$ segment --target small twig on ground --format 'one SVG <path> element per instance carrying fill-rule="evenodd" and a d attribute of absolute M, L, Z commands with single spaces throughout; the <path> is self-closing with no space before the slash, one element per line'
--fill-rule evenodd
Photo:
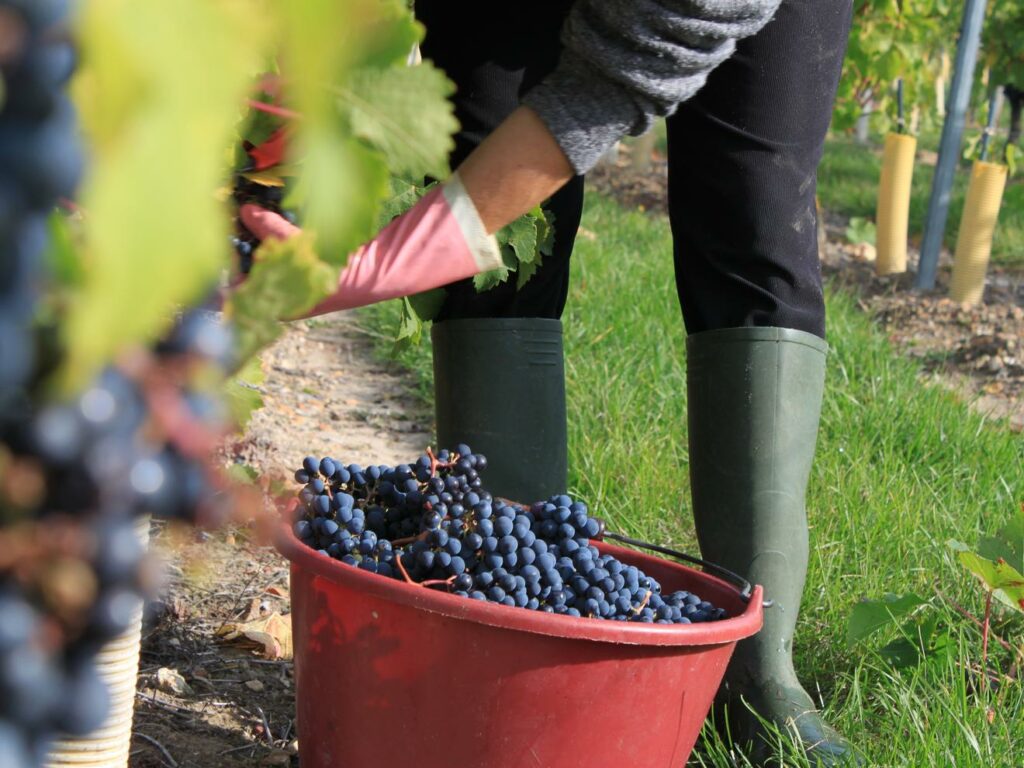
<path fill-rule="evenodd" d="M 246 593 L 256 579 L 259 574 L 257 570 L 248 580 L 239 594 L 233 606 L 220 624 L 215 630 L 214 634 L 219 633 L 227 623 L 230 617 L 234 616 L 245 597 Z"/>
<path fill-rule="evenodd" d="M 254 742 L 240 746 L 231 748 L 219 752 L 218 755 L 225 755 L 243 751 L 248 749 L 249 750 L 255 750 L 259 744 Z"/>
<path fill-rule="evenodd" d="M 178 768 L 178 764 L 163 745 L 154 738 L 140 732 L 136 731 L 135 735 L 146 741 L 159 750 L 161 754 L 172 768 Z"/>
<path fill-rule="evenodd" d="M 257 705 L 256 709 L 261 718 L 264 730 L 264 734 L 265 738 L 269 744 L 274 745 L 274 740 L 273 733 L 266 714 L 262 708 Z"/>

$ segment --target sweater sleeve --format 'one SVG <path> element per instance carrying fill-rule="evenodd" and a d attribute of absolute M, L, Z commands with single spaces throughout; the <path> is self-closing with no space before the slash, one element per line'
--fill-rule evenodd
<path fill-rule="evenodd" d="M 537 112 L 561 146 L 577 173 L 586 173 L 612 144 L 626 134 L 639 135 L 648 130 L 656 117 L 670 115 L 680 103 L 690 98 L 703 86 L 709 73 L 733 53 L 736 41 L 759 31 L 773 16 L 782 0 L 576 0 L 562 31 L 563 51 L 557 68 L 523 98 L 523 102 Z"/>

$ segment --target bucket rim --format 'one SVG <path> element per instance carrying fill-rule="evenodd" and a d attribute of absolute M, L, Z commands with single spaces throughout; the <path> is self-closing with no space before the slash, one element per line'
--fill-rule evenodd
<path fill-rule="evenodd" d="M 763 591 L 761 585 L 755 585 L 750 599 L 741 613 L 729 618 L 686 625 L 665 625 L 623 622 L 549 614 L 539 611 L 513 608 L 411 585 L 397 579 L 385 577 L 342 563 L 302 544 L 284 517 L 275 528 L 274 546 L 292 565 L 338 585 L 353 588 L 391 602 L 461 620 L 498 628 L 567 639 L 630 645 L 659 646 L 707 646 L 733 643 L 759 632 L 763 622 Z M 684 570 L 697 579 L 706 582 L 717 591 L 726 591 L 735 596 L 738 603 L 742 600 L 737 587 L 715 576 L 667 559 L 603 542 L 593 542 L 599 550 L 626 559 L 642 568 L 646 561 Z"/>

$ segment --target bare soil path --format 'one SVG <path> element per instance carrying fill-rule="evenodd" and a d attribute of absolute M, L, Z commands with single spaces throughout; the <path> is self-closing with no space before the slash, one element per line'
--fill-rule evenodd
<path fill-rule="evenodd" d="M 131 762 L 132 768 L 234 768 L 238 766 L 287 766 L 296 764 L 292 661 L 265 659 L 256 645 L 224 642 L 216 633 L 226 623 L 289 613 L 288 564 L 273 548 L 258 544 L 252 531 L 240 525 L 210 534 L 178 531 L 154 525 L 154 549 L 168 561 L 168 584 L 160 601 L 152 606 L 144 635 Z M 356 463 L 396 463 L 417 457 L 428 444 L 431 420 L 402 372 L 373 358 L 373 341 L 350 314 L 297 323 L 262 357 L 266 380 L 261 386 L 265 403 L 240 440 L 228 447 L 229 460 L 242 461 L 270 477 L 287 481 L 306 454 L 331 455 Z M 167 682 L 170 670 L 180 675 L 187 688 Z"/>

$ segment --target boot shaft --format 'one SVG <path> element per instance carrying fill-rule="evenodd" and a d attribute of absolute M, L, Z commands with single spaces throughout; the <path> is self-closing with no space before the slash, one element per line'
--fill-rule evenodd
<path fill-rule="evenodd" d="M 817 337 L 800 331 L 772 328 L 739 328 L 696 334 L 688 338 L 688 390 L 690 469 L 694 517 L 702 555 L 765 586 L 765 598 L 775 602 L 766 612 L 763 631 L 737 651 L 738 660 L 749 655 L 756 675 L 792 677 L 790 652 L 806 574 L 808 545 L 805 493 L 814 454 L 822 398 L 827 344 Z"/>
<path fill-rule="evenodd" d="M 455 319 L 435 324 L 432 329 L 436 421 L 439 446 L 450 447 L 462 441 L 488 458 L 485 486 L 496 495 L 527 504 L 565 491 L 567 486 L 567 439 L 562 328 L 560 320 L 541 318 Z"/>

